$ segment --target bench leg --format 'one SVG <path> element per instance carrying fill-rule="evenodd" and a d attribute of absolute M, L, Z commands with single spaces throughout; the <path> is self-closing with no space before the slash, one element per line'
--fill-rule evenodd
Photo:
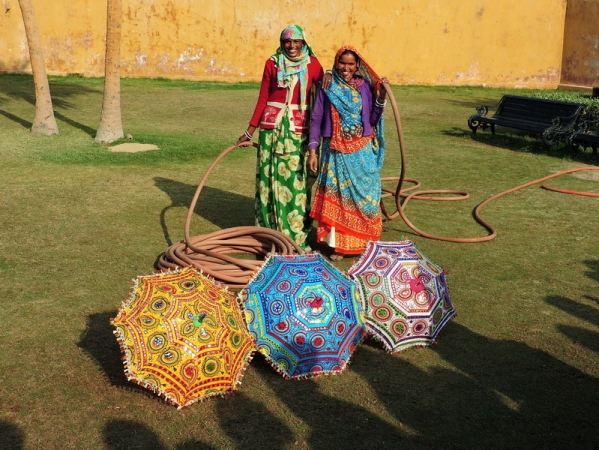
<path fill-rule="evenodd" d="M 578 152 L 579 146 L 578 144 L 569 144 L 571 149 L 573 150 L 573 156 L 576 157 Z"/>
<path fill-rule="evenodd" d="M 490 124 L 492 135 L 495 135 L 495 124 Z"/>

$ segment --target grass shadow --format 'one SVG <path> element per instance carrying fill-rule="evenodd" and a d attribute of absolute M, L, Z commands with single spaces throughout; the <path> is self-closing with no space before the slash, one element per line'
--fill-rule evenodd
<path fill-rule="evenodd" d="M 58 112 L 55 110 L 54 112 L 56 119 L 60 120 L 66 123 L 74 128 L 78 129 L 89 135 L 90 137 L 94 138 L 96 134 L 97 130 L 81 123 L 75 121 Z"/>
<path fill-rule="evenodd" d="M 212 450 L 217 449 L 217 447 L 211 446 L 199 440 L 195 439 L 191 439 L 181 443 L 176 446 L 176 450 Z"/>
<path fill-rule="evenodd" d="M 588 349 L 595 352 L 599 355 L 599 333 L 586 329 L 580 327 L 576 327 L 565 325 L 558 325 L 557 329 L 571 340 L 575 344 L 583 346 Z"/>
<path fill-rule="evenodd" d="M 447 136 L 461 138 L 470 137 L 473 141 L 497 148 L 501 148 L 516 152 L 522 152 L 534 154 L 548 154 L 546 155 L 562 158 L 572 158 L 587 163 L 596 162 L 596 157 L 592 152 L 588 152 L 581 149 L 575 154 L 573 149 L 567 144 L 552 144 L 549 150 L 538 136 L 529 133 L 516 130 L 505 132 L 498 130 L 494 135 L 489 131 L 478 130 L 476 136 L 469 129 L 458 127 L 453 127 L 449 129 L 441 130 L 441 133 Z"/>
<path fill-rule="evenodd" d="M 2 110 L 0 110 L 0 115 L 2 115 L 29 130 L 30 130 L 33 124 L 34 123 L 25 120 L 6 111 Z"/>
<path fill-rule="evenodd" d="M 221 229 L 254 224 L 254 199 L 246 196 L 226 191 L 208 186 L 204 186 L 196 204 L 195 213 Z M 169 196 L 171 203 L 160 212 L 160 222 L 165 240 L 169 246 L 173 244 L 166 222 L 166 213 L 170 208 L 184 207 L 189 209 L 197 187 L 162 177 L 154 177 L 154 184 Z"/>
<path fill-rule="evenodd" d="M 588 305 L 582 304 L 565 297 L 559 296 L 550 296 L 545 299 L 546 303 L 556 307 L 572 316 L 596 326 L 599 326 L 599 310 Z"/>
<path fill-rule="evenodd" d="M 91 88 L 83 84 L 75 83 L 70 83 L 68 77 L 61 77 L 59 83 L 55 80 L 49 79 L 49 83 L 53 106 L 65 109 L 77 109 L 76 101 L 79 96 L 91 94 L 97 94 L 99 103 L 103 94 L 102 88 Z M 32 75 L 11 74 L 0 76 L 0 91 L 7 97 L 14 99 L 20 99 L 34 106 L 36 101 L 34 83 Z"/>
<path fill-rule="evenodd" d="M 113 333 L 114 328 L 110 323 L 110 319 L 116 315 L 116 311 L 97 313 L 88 316 L 86 328 L 79 340 L 78 347 L 92 357 L 102 370 L 110 384 L 114 386 L 128 387 L 132 385 L 127 379 L 124 374 L 121 351 L 118 343 Z"/>
<path fill-rule="evenodd" d="M 584 296 L 586 299 L 598 306 L 593 306 L 575 301 L 567 297 L 561 296 L 550 296 L 545 299 L 545 302 L 563 311 L 579 320 L 583 321 L 594 327 L 599 327 L 599 297 Z M 584 346 L 586 348 L 599 354 L 599 333 L 585 328 L 562 324 L 558 324 L 557 329 L 566 336 L 575 344 Z M 589 260 L 584 262 L 591 270 L 585 274 L 592 280 L 599 282 L 599 261 L 595 260 Z"/>
<path fill-rule="evenodd" d="M 253 400 L 241 392 L 237 392 L 225 401 L 220 401 L 216 406 L 220 426 L 226 435 L 235 442 L 234 448 L 245 449 L 252 449 L 269 448 L 276 449 L 289 448 L 294 442 L 294 433 L 284 422 L 271 413 L 264 404 Z"/>
<path fill-rule="evenodd" d="M 24 444 L 25 438 L 23 431 L 15 424 L 9 421 L 5 420 L 0 420 L 0 448 L 8 450 L 19 450 L 24 448 Z"/>
<path fill-rule="evenodd" d="M 382 419 L 365 408 L 338 398 L 321 391 L 319 383 L 312 379 L 296 382 L 282 379 L 276 383 L 268 383 L 279 399 L 283 401 L 293 415 L 307 425 L 310 434 L 306 437 L 307 442 L 297 443 L 302 448 L 330 448 L 331 442 L 338 442 L 341 448 L 365 449 L 402 448 L 401 444 L 406 444 L 405 435 L 395 426 Z"/>
<path fill-rule="evenodd" d="M 502 132 L 500 128 L 494 135 L 489 130 L 485 131 L 478 129 L 475 136 L 469 128 L 457 127 L 441 130 L 441 133 L 448 137 L 463 138 L 469 137 L 475 142 L 481 143 L 492 147 L 505 149 L 516 152 L 522 152 L 534 154 L 545 154 L 556 157 L 563 158 L 570 158 L 588 164 L 597 165 L 598 161 L 597 155 L 589 148 L 583 148 L 581 147 L 576 150 L 567 144 L 554 144 L 548 149 L 539 136 L 529 133 L 523 131 L 513 130 Z"/>
<path fill-rule="evenodd" d="M 102 95 L 102 90 L 88 87 L 81 84 L 72 84 L 65 82 L 65 78 L 59 83 L 55 83 L 49 80 L 50 89 L 55 117 L 65 123 L 83 131 L 91 136 L 95 136 L 96 130 L 72 119 L 67 117 L 55 109 L 72 110 L 77 110 L 78 106 L 76 102 L 78 96 L 85 96 L 89 97 L 90 94 L 97 94 L 99 98 L 97 103 L 100 105 Z M 23 101 L 31 105 L 35 106 L 36 100 L 33 79 L 32 75 L 4 75 L 0 77 L 0 90 L 6 97 Z M 8 112 L 2 111 L 1 114 L 27 128 L 31 128 L 32 124 L 25 125 L 27 122 Z"/>
<path fill-rule="evenodd" d="M 143 423 L 130 420 L 110 420 L 104 426 L 102 431 L 105 448 L 111 450 L 131 450 L 135 449 L 142 450 L 166 450 L 167 447 L 163 444 L 157 434 Z"/>
<path fill-rule="evenodd" d="M 351 367 L 366 379 L 388 411 L 419 436 L 427 436 L 426 442 L 445 440 L 457 448 L 498 448 L 496 443 L 501 443 L 501 448 L 541 448 L 547 445 L 549 436 L 553 448 L 571 448 L 575 446 L 594 449 L 599 443 L 599 437 L 594 431 L 594 418 L 599 412 L 599 381 L 567 365 L 546 353 L 519 342 L 486 338 L 452 321 L 442 332 L 441 343 L 432 349 L 457 370 L 438 368 L 424 371 L 410 364 L 401 355 L 383 355 L 381 351 L 362 351 Z M 456 427 L 437 427 L 447 421 L 449 417 Z M 413 350 L 419 352 L 432 350 Z"/>
<path fill-rule="evenodd" d="M 588 261 L 584 261 L 584 262 L 590 270 L 584 274 L 587 276 L 591 279 L 595 281 L 599 282 L 599 260 L 586 260 Z"/>

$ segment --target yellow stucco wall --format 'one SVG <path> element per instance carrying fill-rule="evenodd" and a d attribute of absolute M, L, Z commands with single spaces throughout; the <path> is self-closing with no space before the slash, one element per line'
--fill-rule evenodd
<path fill-rule="evenodd" d="M 562 84 L 589 86 L 599 86 L 599 0 L 569 0 L 567 9 L 562 68 Z"/>
<path fill-rule="evenodd" d="M 275 0 L 268 2 L 252 0 L 123 0 L 122 55 L 122 75 L 234 81 L 260 79 L 264 61 L 277 49 L 280 30 L 292 22 L 304 26 L 310 43 L 324 66 L 329 67 L 336 49 L 346 43 L 356 46 L 380 74 L 387 75 L 393 84 L 450 85 L 476 85 L 541 88 L 554 88 L 560 83 L 566 0 Z M 106 5 L 104 0 L 34 0 L 49 74 L 81 73 L 87 76 L 102 76 Z M 17 0 L 0 0 L 0 72 L 29 71 L 27 46 Z"/>

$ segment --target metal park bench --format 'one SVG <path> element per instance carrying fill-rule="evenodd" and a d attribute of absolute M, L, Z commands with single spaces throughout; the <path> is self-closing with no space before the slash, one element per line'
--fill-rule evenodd
<path fill-rule="evenodd" d="M 468 124 L 474 135 L 479 127 L 486 131 L 489 127 L 494 135 L 496 125 L 532 132 L 540 135 L 548 150 L 552 143 L 567 142 L 574 131 L 574 127 L 585 106 L 575 103 L 509 95 L 504 95 L 495 108 L 495 112 L 492 116 L 486 117 L 490 107 L 482 105 L 476 108 L 477 112 L 468 119 Z"/>
<path fill-rule="evenodd" d="M 584 121 L 580 126 L 570 137 L 570 143 L 574 150 L 574 155 L 576 155 L 579 147 L 585 148 L 592 147 L 594 156 L 597 156 L 597 149 L 599 142 L 599 119 L 593 120 Z"/>

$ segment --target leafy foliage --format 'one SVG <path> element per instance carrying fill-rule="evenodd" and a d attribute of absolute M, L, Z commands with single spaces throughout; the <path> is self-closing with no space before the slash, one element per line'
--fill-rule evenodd
<path fill-rule="evenodd" d="M 585 109 L 581 117 L 581 120 L 595 120 L 599 119 L 599 98 L 594 98 L 589 94 L 584 92 L 572 90 L 557 90 L 553 91 L 544 91 L 538 92 L 532 95 L 533 97 L 551 100 L 579 103 L 585 105 Z"/>

